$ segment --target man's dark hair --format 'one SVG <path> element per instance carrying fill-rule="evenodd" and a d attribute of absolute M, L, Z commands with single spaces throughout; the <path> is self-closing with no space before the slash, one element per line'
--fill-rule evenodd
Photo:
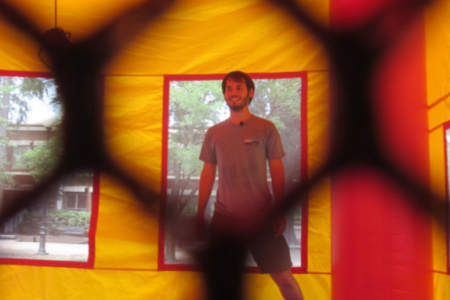
<path fill-rule="evenodd" d="M 225 93 L 226 86 L 226 82 L 229 78 L 236 82 L 245 82 L 248 92 L 251 89 L 255 90 L 255 86 L 253 81 L 251 77 L 247 74 L 241 71 L 232 71 L 225 76 L 222 82 L 222 91 L 224 95 Z M 250 104 L 253 98 L 252 96 L 249 100 L 249 104 Z"/>

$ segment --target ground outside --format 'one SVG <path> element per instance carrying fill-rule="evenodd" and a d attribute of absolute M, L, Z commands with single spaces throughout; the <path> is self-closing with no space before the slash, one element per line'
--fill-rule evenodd
<path fill-rule="evenodd" d="M 34 259 L 47 260 L 70 261 L 77 261 L 86 262 L 88 258 L 88 252 L 89 248 L 88 241 L 88 237 L 71 236 L 67 235 L 57 236 L 47 235 L 45 239 L 45 255 L 38 254 L 40 247 L 40 239 L 39 235 L 0 235 L 0 258 Z"/>

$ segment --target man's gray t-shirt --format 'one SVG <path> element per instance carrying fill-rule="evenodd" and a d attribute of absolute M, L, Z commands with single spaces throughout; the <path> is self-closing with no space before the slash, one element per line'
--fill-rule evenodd
<path fill-rule="evenodd" d="M 268 211 L 272 205 L 272 200 L 267 181 L 267 171 L 266 164 L 267 160 L 282 158 L 284 154 L 280 136 L 274 124 L 270 121 L 253 116 L 242 125 L 235 125 L 228 120 L 215 125 L 208 130 L 205 137 L 200 155 L 202 161 L 218 165 L 219 181 L 215 210 L 231 217 L 241 218 L 252 216 L 256 217 Z"/>

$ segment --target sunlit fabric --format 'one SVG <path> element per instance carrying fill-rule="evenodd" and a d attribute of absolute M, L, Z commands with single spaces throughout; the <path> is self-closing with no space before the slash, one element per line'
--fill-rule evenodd
<path fill-rule="evenodd" d="M 330 83 L 330 66 L 323 47 L 290 16 L 269 1 L 253 0 L 181 0 L 120 52 L 104 71 L 104 123 L 108 146 L 113 158 L 141 183 L 159 191 L 161 187 L 163 142 L 163 119 L 164 75 L 200 75 L 223 74 L 236 69 L 251 73 L 307 72 L 307 125 L 307 170 L 310 177 L 324 164 L 329 148 L 329 119 L 333 88 Z M 363 176 L 348 175 L 338 179 L 328 177 L 308 195 L 307 272 L 295 275 L 306 299 L 389 299 L 429 299 L 442 300 L 450 298 L 450 283 L 446 229 L 408 207 L 408 198 L 376 174 L 363 172 Z M 159 271 L 160 207 L 156 205 L 147 211 L 119 184 L 107 176 L 101 174 L 94 263 L 93 269 L 15 265 L 0 265 L 0 299 L 130 299 L 195 300 L 202 299 L 205 286 L 199 271 Z M 444 148 L 444 123 L 450 120 L 449 46 L 450 32 L 450 5 L 443 1 L 439 1 L 427 9 L 388 56 L 382 62 L 374 75 L 374 95 L 377 99 L 376 111 L 384 148 L 404 171 L 425 182 L 442 197 L 446 197 L 446 170 Z M 140 1 L 115 0 L 111 1 L 92 0 L 88 1 L 58 1 L 57 26 L 71 33 L 71 41 L 80 41 Z M 15 74 L 22 72 L 50 72 L 38 57 L 39 47 L 0 19 L 0 73 Z M 300 1 L 327 28 L 330 19 L 337 23 L 348 14 L 359 15 L 357 10 L 351 11 L 352 1 L 336 0 Z M 55 26 L 54 1 L 8 0 L 34 21 L 43 32 Z M 277 289 L 268 276 L 248 272 L 245 277 L 247 299 L 281 299 Z M 374 1 L 373 5 L 364 10 L 364 16 L 372 16 L 371 9 L 379 9 L 385 1 Z M 358 17 L 341 27 L 346 28 L 363 23 Z M 118 41 L 127 32 L 117 32 Z"/>

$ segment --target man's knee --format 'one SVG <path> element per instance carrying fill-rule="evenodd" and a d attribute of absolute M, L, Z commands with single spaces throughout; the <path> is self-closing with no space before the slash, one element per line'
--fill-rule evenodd
<path fill-rule="evenodd" d="M 285 300 L 302 300 L 304 299 L 299 285 L 291 272 L 289 268 L 288 270 L 282 272 L 274 273 L 270 274 L 275 283 L 277 284 Z"/>
<path fill-rule="evenodd" d="M 289 286 L 297 284 L 289 268 L 288 270 L 280 272 L 272 273 L 270 275 L 277 285 L 281 287 L 289 287 Z"/>

